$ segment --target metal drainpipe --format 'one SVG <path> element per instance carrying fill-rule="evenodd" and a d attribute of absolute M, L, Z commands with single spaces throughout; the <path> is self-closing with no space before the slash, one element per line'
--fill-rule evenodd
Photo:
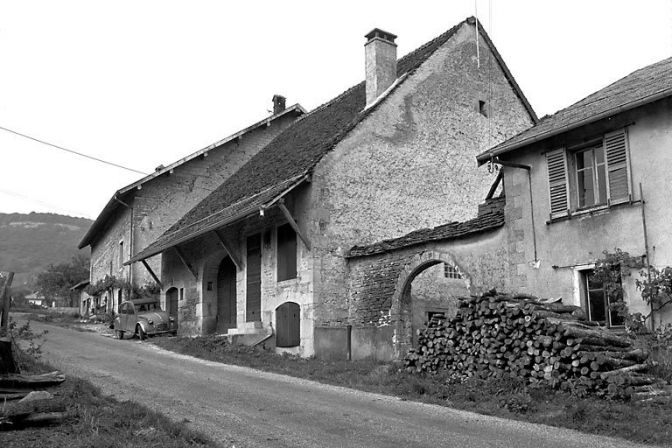
<path fill-rule="evenodd" d="M 640 181 L 639 185 L 640 195 L 640 199 L 642 203 L 642 217 L 643 231 L 645 250 L 647 273 L 648 281 L 651 282 L 651 269 L 649 253 L 648 239 L 646 222 L 645 211 L 645 201 L 643 195 L 642 183 Z M 653 303 L 650 303 L 651 313 L 651 330 L 654 331 L 655 330 L 654 319 L 654 310 Z"/>
<path fill-rule="evenodd" d="M 536 235 L 536 230 L 534 216 L 533 204 L 531 178 L 531 166 L 515 163 L 513 162 L 503 161 L 498 158 L 492 158 L 491 162 L 504 166 L 526 170 L 528 175 L 528 184 L 530 197 L 531 217 L 532 230 L 533 236 L 534 258 L 535 264 L 538 260 L 537 246 Z"/>

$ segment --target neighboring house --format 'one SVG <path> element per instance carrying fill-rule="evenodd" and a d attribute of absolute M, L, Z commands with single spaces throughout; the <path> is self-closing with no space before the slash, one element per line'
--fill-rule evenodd
<path fill-rule="evenodd" d="M 47 302 L 45 298 L 37 293 L 32 293 L 25 296 L 25 298 L 30 304 L 38 306 L 47 306 Z"/>
<path fill-rule="evenodd" d="M 488 36 L 472 17 L 397 61 L 395 36 L 377 28 L 368 34 L 365 46 L 366 80 L 298 120 L 129 263 L 142 261 L 162 255 L 162 298 L 167 308 L 178 312 L 182 334 L 216 334 L 243 335 L 250 343 L 261 342 L 270 335 L 280 351 L 323 356 L 330 342 L 347 344 L 342 336 L 353 318 L 350 314 L 347 250 L 356 244 L 368 244 L 402 235 L 417 228 L 476 218 L 477 207 L 491 187 L 493 176 L 474 165 L 474 157 L 485 149 L 535 124 L 537 118 Z"/>
<path fill-rule="evenodd" d="M 620 326 L 624 321 L 609 309 L 610 299 L 602 284 L 591 279 L 592 269 L 605 250 L 611 252 L 619 248 L 633 256 L 643 256 L 653 267 L 660 268 L 672 265 L 672 230 L 670 204 L 672 177 L 667 170 L 672 163 L 672 57 L 637 71 L 543 120 L 533 127 L 479 155 L 480 164 L 491 162 L 502 165 L 504 188 L 507 202 L 505 212 L 509 249 L 509 289 L 547 297 L 563 297 L 563 302 L 582 306 L 591 320 L 610 326 Z M 623 275 L 622 280 L 629 312 L 648 314 L 650 310 L 635 287 L 635 276 Z M 665 309 L 655 316 L 655 325 L 672 322 L 672 309 Z"/>
<path fill-rule="evenodd" d="M 97 306 L 105 309 L 96 311 L 115 311 L 122 299 L 127 299 L 123 288 L 118 287 L 125 282 L 140 287 L 154 282 L 154 275 L 160 274 L 161 256 L 151 260 L 145 265 L 123 266 L 125 262 L 161 235 L 191 208 L 249 160 L 290 124 L 306 112 L 299 104 L 285 108 L 285 98 L 276 94 L 273 99 L 274 106 L 273 115 L 165 167 L 161 166 L 153 173 L 117 191 L 109 201 L 80 243 L 78 248 L 91 247 L 90 283 L 92 287 L 106 278 L 114 278 L 117 282 L 106 282 L 110 287 L 96 297 Z"/>
<path fill-rule="evenodd" d="M 95 314 L 96 308 L 95 298 L 90 295 L 86 292 L 86 288 L 90 283 L 89 279 L 84 281 L 80 282 L 71 288 L 71 291 L 77 291 L 78 295 L 77 301 L 78 311 L 80 316 L 84 316 L 90 314 Z"/>

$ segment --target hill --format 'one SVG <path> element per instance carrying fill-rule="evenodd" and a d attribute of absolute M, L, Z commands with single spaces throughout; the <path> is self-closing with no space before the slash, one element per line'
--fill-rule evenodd
<path fill-rule="evenodd" d="M 81 251 L 76 247 L 92 224 L 92 220 L 50 213 L 34 213 L 27 214 L 12 213 L 8 214 L 0 213 L 0 271 L 15 271 L 14 287 L 24 286 L 30 290 L 37 274 L 45 269 L 51 264 L 67 263 L 76 255 L 89 255 L 89 251 Z"/>

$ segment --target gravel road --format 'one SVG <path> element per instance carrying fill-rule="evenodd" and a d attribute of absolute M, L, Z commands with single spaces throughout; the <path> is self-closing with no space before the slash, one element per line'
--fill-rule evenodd
<path fill-rule="evenodd" d="M 250 447 L 446 447 L 472 448 L 483 447 L 551 448 L 558 447 L 634 447 L 639 445 L 616 439 L 586 435 L 572 431 L 490 417 L 443 407 L 406 401 L 377 394 L 362 392 L 250 369 L 205 361 L 165 351 L 147 343 L 128 339 L 121 341 L 93 333 L 84 333 L 31 321 L 33 329 L 49 331 L 43 349 L 45 358 L 64 372 L 89 379 L 107 394 L 122 400 L 135 400 L 163 412 L 176 421 L 188 420 L 190 426 L 208 435 L 225 447 L 245 448 Z"/>

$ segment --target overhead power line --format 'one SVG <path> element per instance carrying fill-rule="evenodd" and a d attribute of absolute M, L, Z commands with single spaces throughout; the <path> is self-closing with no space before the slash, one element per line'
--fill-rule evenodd
<path fill-rule="evenodd" d="M 6 128 L 0 126 L 0 129 L 5 131 L 37 142 L 42 144 L 56 148 L 60 150 L 74 154 L 86 158 L 105 164 L 129 171 L 143 175 L 147 175 L 148 173 L 143 172 L 117 164 L 110 162 L 85 154 L 72 150 L 35 138 L 25 134 Z"/>
<path fill-rule="evenodd" d="M 86 217 L 88 219 L 92 219 L 89 214 L 69 209 L 64 208 L 47 202 L 42 201 L 36 198 L 28 196 L 12 191 L 8 190 L 0 189 L 0 193 L 3 193 L 8 195 L 30 200 L 30 201 L 55 210 L 58 210 L 79 216 Z"/>

